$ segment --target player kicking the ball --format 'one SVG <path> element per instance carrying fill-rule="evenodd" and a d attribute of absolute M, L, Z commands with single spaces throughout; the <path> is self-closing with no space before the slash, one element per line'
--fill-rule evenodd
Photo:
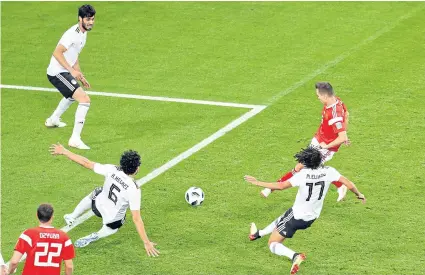
<path fill-rule="evenodd" d="M 324 106 L 322 113 L 322 120 L 319 128 L 310 144 L 319 148 L 322 155 L 322 164 L 332 159 L 333 155 L 338 151 L 340 146 L 344 143 L 349 145 L 349 140 L 347 136 L 348 112 L 344 104 L 339 97 L 336 96 L 330 83 L 326 82 L 319 82 L 315 84 L 317 97 Z M 347 189 L 345 185 L 338 181 L 332 182 L 338 189 L 338 195 L 337 202 L 341 201 L 346 196 Z M 291 178 L 295 174 L 301 171 L 304 167 L 302 163 L 298 163 L 293 170 L 284 175 L 278 182 L 283 182 Z M 264 197 L 268 197 L 272 191 L 268 188 L 261 190 L 261 193 Z"/>
<path fill-rule="evenodd" d="M 311 226 L 320 215 L 327 192 L 331 183 L 335 181 L 339 181 L 357 196 L 364 204 L 366 201 L 365 196 L 361 194 L 353 183 L 339 173 L 336 169 L 326 166 L 322 166 L 322 153 L 316 148 L 311 146 L 295 155 L 296 160 L 303 165 L 303 169 L 288 180 L 277 182 L 262 182 L 251 176 L 245 176 L 245 180 L 255 185 L 268 188 L 272 190 L 284 190 L 295 186 L 299 187 L 293 207 L 288 209 L 287 211 L 262 230 L 257 230 L 256 224 L 252 223 L 249 238 L 253 241 L 266 235 L 271 234 L 268 243 L 271 252 L 280 256 L 285 256 L 292 260 L 292 265 L 290 274 L 297 274 L 300 264 L 307 258 L 304 254 L 298 253 L 283 245 L 283 241 L 287 238 L 292 238 L 297 230 L 303 230 Z"/>
<path fill-rule="evenodd" d="M 82 199 L 73 212 L 64 216 L 67 225 L 71 226 L 78 217 L 86 211 L 91 209 L 95 215 L 102 218 L 103 222 L 102 228 L 98 231 L 79 239 L 75 243 L 75 247 L 84 247 L 93 242 L 116 233 L 123 224 L 125 219 L 127 208 L 130 208 L 133 220 L 140 237 L 143 241 L 148 256 L 158 256 L 159 252 L 154 246 L 157 245 L 149 240 L 145 230 L 144 224 L 140 215 L 141 197 L 141 191 L 134 181 L 134 177 L 138 173 L 141 163 L 140 156 L 137 152 L 130 150 L 123 153 L 120 160 L 120 166 L 116 166 L 108 164 L 105 165 L 93 162 L 79 155 L 73 153 L 66 149 L 61 144 L 53 144 L 50 148 L 51 155 L 63 155 L 75 162 L 105 177 L 104 185 L 95 189 L 94 191 Z"/>

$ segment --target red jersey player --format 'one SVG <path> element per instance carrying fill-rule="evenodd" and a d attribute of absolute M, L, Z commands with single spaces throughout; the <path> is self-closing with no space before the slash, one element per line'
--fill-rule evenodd
<path fill-rule="evenodd" d="M 333 158 L 334 153 L 338 151 L 340 146 L 344 143 L 349 144 L 349 140 L 346 132 L 348 120 L 348 112 L 344 104 L 339 97 L 336 96 L 330 83 L 326 82 L 319 82 L 315 84 L 317 96 L 320 102 L 324 104 L 322 115 L 322 120 L 318 130 L 312 140 L 310 144 L 319 148 L 322 155 L 322 164 L 323 164 Z M 294 169 L 283 176 L 278 182 L 283 182 L 288 180 L 296 173 L 300 171 L 305 166 L 298 162 Z M 339 195 L 337 201 L 340 201 L 346 196 L 347 188 L 341 183 L 337 181 L 332 183 L 338 188 L 338 193 Z M 261 194 L 266 198 L 272 191 L 267 188 L 261 191 Z"/>
<path fill-rule="evenodd" d="M 14 253 L 10 261 L 9 272 L 14 272 L 24 253 L 26 253 L 27 257 L 22 275 L 60 275 L 61 271 L 61 262 L 65 261 L 65 275 L 71 275 L 73 272 L 73 264 L 72 260 L 75 256 L 74 246 L 66 233 L 52 226 L 54 208 L 49 204 L 41 204 L 37 210 L 37 216 L 41 224 L 37 227 L 25 230 L 20 236 L 16 245 Z"/>

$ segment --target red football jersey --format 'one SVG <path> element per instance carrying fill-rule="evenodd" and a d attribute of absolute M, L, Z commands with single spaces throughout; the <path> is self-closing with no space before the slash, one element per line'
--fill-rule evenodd
<path fill-rule="evenodd" d="M 15 250 L 23 254 L 26 253 L 27 257 L 22 275 L 60 275 L 62 261 L 72 259 L 75 257 L 75 252 L 74 247 L 70 239 L 64 231 L 51 227 L 37 227 L 28 229 L 21 234 L 15 247 Z"/>
<path fill-rule="evenodd" d="M 315 138 L 320 142 L 318 143 L 324 142 L 328 144 L 333 141 L 338 137 L 338 132 L 346 131 L 346 119 L 345 115 L 347 110 L 345 104 L 337 96 L 337 102 L 329 106 L 324 106 L 322 113 L 322 121 L 320 126 L 317 132 L 316 131 Z M 328 149 L 328 150 L 337 152 L 340 146 L 340 145 Z"/>

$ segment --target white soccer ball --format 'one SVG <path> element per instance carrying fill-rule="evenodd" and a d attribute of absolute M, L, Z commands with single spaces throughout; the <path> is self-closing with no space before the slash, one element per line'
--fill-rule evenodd
<path fill-rule="evenodd" d="M 189 204 L 193 206 L 197 206 L 202 204 L 205 198 L 204 193 L 202 189 L 197 187 L 191 187 L 186 191 L 185 196 L 185 198 L 188 204 Z"/>

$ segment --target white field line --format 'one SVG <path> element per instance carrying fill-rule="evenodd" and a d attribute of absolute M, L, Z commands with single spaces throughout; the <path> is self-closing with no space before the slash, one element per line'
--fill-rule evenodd
<path fill-rule="evenodd" d="M 256 107 L 249 111 L 219 130 L 191 148 L 184 152 L 179 155 L 153 171 L 137 181 L 137 184 L 140 186 L 146 183 L 171 168 L 177 164 L 195 153 L 230 131 L 246 121 L 260 112 L 266 108 L 266 106 L 259 106 L 261 107 Z"/>
<path fill-rule="evenodd" d="M 111 97 L 124 98 L 135 99 L 156 101 L 173 102 L 194 104 L 207 105 L 227 107 L 241 108 L 245 108 L 252 109 L 256 107 L 261 107 L 264 105 L 257 105 L 223 102 L 212 101 L 198 100 L 177 98 L 164 97 L 152 96 L 148 96 L 129 94 L 125 94 L 104 92 L 90 91 L 85 91 L 90 95 L 95 95 Z M 35 87 L 29 86 L 25 86 L 9 85 L 1 84 L 0 88 L 23 90 L 37 91 L 54 92 L 58 93 L 57 89 L 53 88 Z"/>
<path fill-rule="evenodd" d="M 116 97 L 127 98 L 177 102 L 198 104 L 231 107 L 248 108 L 252 109 L 219 130 L 192 147 L 153 171 L 137 181 L 138 186 L 141 186 L 163 173 L 177 164 L 200 150 L 246 121 L 259 113 L 267 107 L 262 105 L 252 105 L 233 103 L 215 102 L 209 101 L 191 100 L 171 98 L 155 97 L 150 97 L 134 95 L 118 94 L 95 92 L 88 92 L 91 94 Z M 95 215 L 90 209 L 78 218 L 76 220 L 71 226 L 66 226 L 60 229 L 65 232 L 69 232 L 74 228 Z M 58 92 L 56 89 L 9 85 L 0 85 L 1 88 L 17 89 L 24 90 Z M 24 254 L 20 261 L 24 261 L 26 258 L 26 254 Z"/>

